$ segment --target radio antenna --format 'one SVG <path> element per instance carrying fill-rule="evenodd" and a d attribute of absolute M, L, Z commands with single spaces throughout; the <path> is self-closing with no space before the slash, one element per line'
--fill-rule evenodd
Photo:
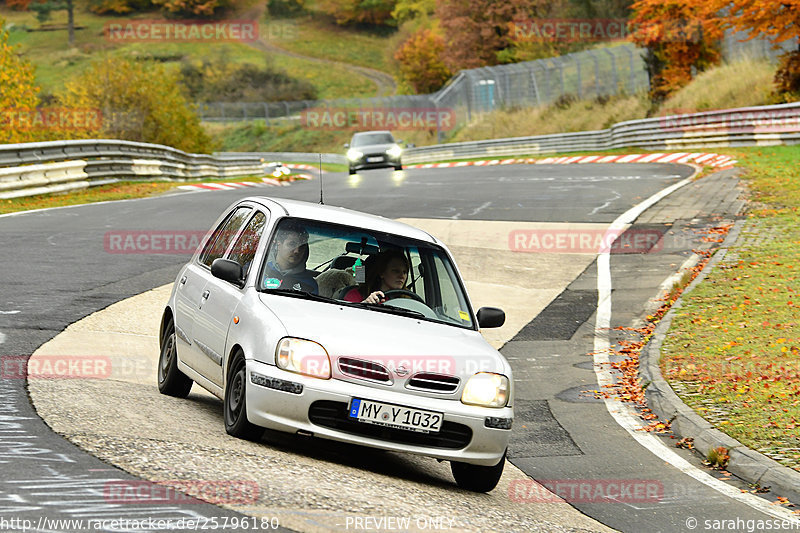
<path fill-rule="evenodd" d="M 319 203 L 324 206 L 323 195 L 323 186 L 322 165 L 322 156 L 320 152 L 319 155 L 319 171 L 320 193 L 320 199 Z"/>

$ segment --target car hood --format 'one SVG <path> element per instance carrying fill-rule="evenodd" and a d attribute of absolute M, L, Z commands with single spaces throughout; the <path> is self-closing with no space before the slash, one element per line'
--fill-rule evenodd
<path fill-rule="evenodd" d="M 260 298 L 281 320 L 289 336 L 312 340 L 321 344 L 332 358 L 351 357 L 379 362 L 392 369 L 402 365 L 412 371 L 436 372 L 462 376 L 469 376 L 479 371 L 507 374 L 509 369 L 503 357 L 485 341 L 478 331 L 413 318 L 337 304 L 332 304 L 292 297 L 261 293 Z"/>
<path fill-rule="evenodd" d="M 396 144 L 397 143 L 383 143 L 377 144 L 365 145 L 354 147 L 354 149 L 364 153 L 371 153 L 384 152 Z"/>

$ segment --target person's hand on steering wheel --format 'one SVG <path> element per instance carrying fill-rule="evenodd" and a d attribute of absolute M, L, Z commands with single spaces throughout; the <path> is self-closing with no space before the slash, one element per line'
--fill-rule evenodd
<path fill-rule="evenodd" d="M 379 304 L 385 302 L 385 294 L 381 291 L 374 291 L 363 300 L 362 303 L 375 304 Z"/>

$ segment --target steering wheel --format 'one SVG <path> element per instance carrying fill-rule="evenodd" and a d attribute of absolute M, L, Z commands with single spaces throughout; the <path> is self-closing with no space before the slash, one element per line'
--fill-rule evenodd
<path fill-rule="evenodd" d="M 386 300 L 403 296 L 408 296 L 417 301 L 425 305 L 426 305 L 423 299 L 417 294 L 412 291 L 404 289 L 391 289 L 393 290 L 383 291 L 384 296 Z"/>

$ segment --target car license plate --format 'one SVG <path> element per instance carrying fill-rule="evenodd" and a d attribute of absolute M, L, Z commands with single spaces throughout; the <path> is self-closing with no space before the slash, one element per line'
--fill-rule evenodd
<path fill-rule="evenodd" d="M 381 162 L 385 159 L 384 158 L 380 156 L 378 157 L 367 157 L 367 159 L 366 159 L 368 163 Z"/>
<path fill-rule="evenodd" d="M 349 417 L 365 423 L 398 428 L 424 433 L 439 432 L 444 414 L 435 412 L 396 405 L 355 398 L 350 403 Z"/>

